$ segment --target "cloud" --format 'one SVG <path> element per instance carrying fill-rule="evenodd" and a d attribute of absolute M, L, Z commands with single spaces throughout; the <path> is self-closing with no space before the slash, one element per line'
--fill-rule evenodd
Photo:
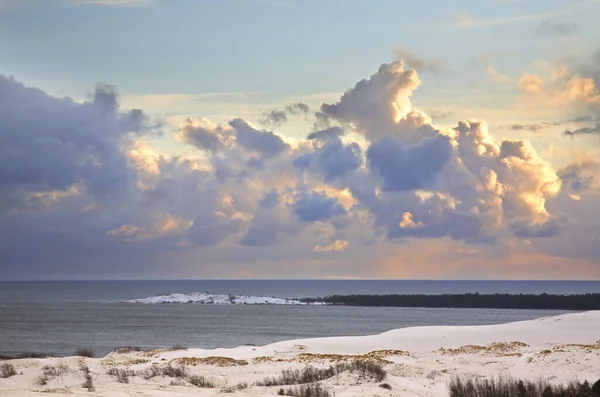
<path fill-rule="evenodd" d="M 0 79 L 0 259 L 11 266 L 0 271 L 4 275 L 41 269 L 54 274 L 117 271 L 120 267 L 142 271 L 148 267 L 165 272 L 165 262 L 185 273 L 233 275 L 237 271 L 277 270 L 281 263 L 310 263 L 335 257 L 341 267 L 350 260 L 363 264 L 382 247 L 410 246 L 419 238 L 453 242 L 487 252 L 501 252 L 527 240 L 533 249 L 567 257 L 600 257 L 585 230 L 593 232 L 597 217 L 584 217 L 576 205 L 591 211 L 598 198 L 597 176 L 600 170 L 593 161 L 576 163 L 557 171 L 541 157 L 528 140 L 496 139 L 484 120 L 466 119 L 449 128 L 435 125 L 432 117 L 412 104 L 411 97 L 421 82 L 417 71 L 398 61 L 381 65 L 375 73 L 347 90 L 337 101 L 322 104 L 316 116 L 325 127 L 312 131 L 307 118 L 306 139 L 290 140 L 279 134 L 276 128 L 258 129 L 240 116 L 218 125 L 206 119 L 185 118 L 172 133 L 187 150 L 184 154 L 166 154 L 159 149 L 161 127 L 144 115 L 144 111 L 123 109 L 114 86 L 98 85 L 92 98 L 82 103 L 52 96 L 8 78 Z M 595 92 L 579 80 L 571 87 L 571 73 L 550 80 L 540 73 L 536 94 L 545 95 L 550 88 L 576 93 L 570 99 L 593 110 Z M 309 109 L 297 103 L 282 108 L 286 115 L 308 116 Z M 594 120 L 591 112 L 549 125 L 575 124 Z M 361 273 L 361 265 L 352 265 L 351 274 Z M 317 275 L 325 271 L 315 265 Z M 46 259 L 49 250 L 57 254 Z"/>
<path fill-rule="evenodd" d="M 297 116 L 301 115 L 306 116 L 308 115 L 310 110 L 309 106 L 302 102 L 297 102 L 286 105 L 283 110 L 279 109 L 273 109 L 263 114 L 264 118 L 260 122 L 264 125 L 279 126 L 288 121 L 289 116 Z"/>
<path fill-rule="evenodd" d="M 327 220 L 335 216 L 340 215 L 346 212 L 336 199 L 329 197 L 323 193 L 314 191 L 310 192 L 302 191 L 296 197 L 293 206 L 294 211 L 301 221 L 307 222 L 311 222 Z"/>
<path fill-rule="evenodd" d="M 590 121 L 591 119 L 588 117 L 580 117 L 572 119 L 548 122 L 546 121 L 534 124 L 518 124 L 502 125 L 498 128 L 508 129 L 514 131 L 527 131 L 538 132 L 550 128 L 567 124 L 578 124 Z"/>
<path fill-rule="evenodd" d="M 570 66 L 565 64 L 542 63 L 542 73 L 533 74 L 529 73 L 524 74 L 519 81 L 518 87 L 535 102 L 567 112 L 573 115 L 572 120 L 577 122 L 584 121 L 590 121 L 593 125 L 567 130 L 563 133 L 568 136 L 580 136 L 597 134 L 600 123 L 600 57 L 600 51 L 592 56 L 590 64 Z"/>
<path fill-rule="evenodd" d="M 340 252 L 345 251 L 348 246 L 348 242 L 344 240 L 337 240 L 326 246 L 318 245 L 317 245 L 312 249 L 316 252 Z"/>
<path fill-rule="evenodd" d="M 541 19 L 550 18 L 559 14 L 556 12 L 550 12 L 534 14 L 520 15 L 482 19 L 476 18 L 468 13 L 464 12 L 459 14 L 458 13 L 457 21 L 454 25 L 454 29 L 471 29 L 506 25 Z"/>
<path fill-rule="evenodd" d="M 585 135 L 589 135 L 600 134 L 600 122 L 597 122 L 595 127 L 586 127 L 580 128 L 573 130 L 566 130 L 564 133 L 565 135 L 570 136 Z"/>
<path fill-rule="evenodd" d="M 573 22 L 565 21 L 561 21 L 545 20 L 538 26 L 536 30 L 536 34 L 541 37 L 569 36 L 573 36 L 579 34 L 582 30 L 581 26 Z"/>
<path fill-rule="evenodd" d="M 440 58 L 424 59 L 417 57 L 413 52 L 408 49 L 402 47 L 398 47 L 395 51 L 395 55 L 396 59 L 401 60 L 407 64 L 412 68 L 418 71 L 431 73 L 435 75 L 439 74 L 443 70 L 444 60 Z"/>
<path fill-rule="evenodd" d="M 503 74 L 499 72 L 491 65 L 489 65 L 486 70 L 487 74 L 492 77 L 492 80 L 497 83 L 507 83 L 511 82 L 511 80 L 508 76 Z"/>
<path fill-rule="evenodd" d="M 405 191 L 426 188 L 429 183 L 433 181 L 452 156 L 452 147 L 448 138 L 441 136 L 434 138 L 425 139 L 420 144 L 406 147 L 401 141 L 391 138 L 384 138 L 373 143 L 369 148 L 366 154 L 370 168 L 378 174 L 383 180 L 382 188 L 386 191 Z"/>

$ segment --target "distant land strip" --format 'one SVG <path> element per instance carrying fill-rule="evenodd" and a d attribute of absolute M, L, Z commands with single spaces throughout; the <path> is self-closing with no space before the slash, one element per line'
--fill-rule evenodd
<path fill-rule="evenodd" d="M 464 294 L 450 294 L 428 295 L 424 294 L 412 295 L 395 294 L 387 295 L 333 295 L 325 297 L 311 298 L 304 298 L 299 300 L 307 303 L 318 302 L 334 305 L 379 307 L 411 307 L 434 308 L 461 308 L 516 309 L 565 310 L 600 310 L 600 293 L 577 294 L 569 295 L 547 294 L 490 294 L 466 293 Z"/>

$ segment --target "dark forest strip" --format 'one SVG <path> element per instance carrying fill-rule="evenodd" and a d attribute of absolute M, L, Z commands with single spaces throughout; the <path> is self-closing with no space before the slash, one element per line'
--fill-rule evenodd
<path fill-rule="evenodd" d="M 307 302 L 323 302 L 334 305 L 385 307 L 415 307 L 438 308 L 479 308 L 502 309 L 532 309 L 555 310 L 600 310 L 600 293 L 594 293 L 573 295 L 535 294 L 492 294 L 464 293 L 466 294 L 416 295 L 404 295 L 400 294 L 386 295 L 334 295 L 321 298 L 305 298 L 300 300 Z"/>

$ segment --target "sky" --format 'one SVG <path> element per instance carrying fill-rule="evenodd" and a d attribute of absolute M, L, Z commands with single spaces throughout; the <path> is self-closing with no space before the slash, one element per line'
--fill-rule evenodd
<path fill-rule="evenodd" d="M 243 278 L 512 279 L 600 279 L 600 26 L 600 0 L 427 0 L 418 2 L 393 0 L 0 0 L 0 280 Z"/>

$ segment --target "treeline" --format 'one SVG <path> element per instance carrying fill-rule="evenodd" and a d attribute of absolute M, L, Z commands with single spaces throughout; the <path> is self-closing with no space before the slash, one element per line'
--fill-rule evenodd
<path fill-rule="evenodd" d="M 479 308 L 502 309 L 533 309 L 556 310 L 600 310 L 600 293 L 593 293 L 573 295 L 538 294 L 492 294 L 466 293 L 465 294 L 417 295 L 404 295 L 400 294 L 386 295 L 334 295 L 321 298 L 303 298 L 303 302 L 323 302 L 334 305 L 388 307 L 416 307 L 439 308 Z"/>

